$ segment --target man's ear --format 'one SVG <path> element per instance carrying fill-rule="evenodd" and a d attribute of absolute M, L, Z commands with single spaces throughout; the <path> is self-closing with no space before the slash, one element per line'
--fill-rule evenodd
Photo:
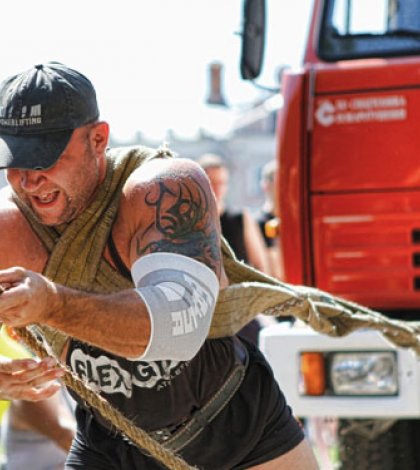
<path fill-rule="evenodd" d="M 102 153 L 106 150 L 108 144 L 109 134 L 109 126 L 107 122 L 103 121 L 98 121 L 100 122 L 96 123 L 91 131 L 90 136 L 92 144 L 97 152 Z"/>

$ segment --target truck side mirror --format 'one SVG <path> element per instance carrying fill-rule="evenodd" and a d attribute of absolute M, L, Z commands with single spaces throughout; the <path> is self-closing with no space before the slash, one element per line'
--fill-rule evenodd
<path fill-rule="evenodd" d="M 242 78 L 246 80 L 252 80 L 259 76 L 261 71 L 264 53 L 265 35 L 265 0 L 244 0 L 243 7 L 243 29 L 241 34 L 242 38 L 242 44 L 240 68 Z"/>

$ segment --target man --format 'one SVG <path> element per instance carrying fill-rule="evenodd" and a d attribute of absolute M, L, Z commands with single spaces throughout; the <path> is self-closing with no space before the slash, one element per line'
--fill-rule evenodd
<path fill-rule="evenodd" d="M 0 401 L 1 441 L 1 445 L 5 452 L 8 470 L 20 470 L 24 468 L 41 469 L 63 469 L 67 454 L 75 433 L 75 421 L 71 410 L 69 396 L 63 388 L 60 392 L 46 398 L 33 401 L 19 399 L 15 392 L 13 396 L 14 400 Z M 12 338 L 8 329 L 3 325 L 0 332 L 0 355 L 9 358 L 9 365 L 13 363 L 10 359 L 23 359 L 31 358 L 31 354 L 19 342 L 16 337 Z M 56 363 L 51 357 L 48 362 Z M 57 384 L 52 391 L 57 390 Z M 4 387 L 5 380 L 3 378 L 2 382 Z"/>
<path fill-rule="evenodd" d="M 227 210 L 225 201 L 229 186 L 229 170 L 221 157 L 215 154 L 207 153 L 201 156 L 197 161 L 204 170 L 209 178 L 215 197 L 223 234 L 239 259 L 244 261 L 263 272 L 270 274 L 268 270 L 268 261 L 263 238 L 259 230 L 258 224 L 247 209 L 243 208 L 241 212 L 233 213 Z"/>
<path fill-rule="evenodd" d="M 207 174 L 215 197 L 218 213 L 220 218 L 221 232 L 228 242 L 238 259 L 242 260 L 261 271 L 268 274 L 271 274 L 268 269 L 268 257 L 263 237 L 260 232 L 258 224 L 246 208 L 243 208 L 241 212 L 234 213 L 226 209 L 226 197 L 228 190 L 230 177 L 228 168 L 222 158 L 218 155 L 211 153 L 207 153 L 200 156 L 197 161 Z M 242 328 L 238 334 L 252 342 L 258 345 L 258 338 L 261 327 L 276 321 L 271 317 L 266 317 L 260 315 Z"/>
<path fill-rule="evenodd" d="M 272 372 L 258 351 L 233 337 L 206 340 L 219 290 L 228 284 L 221 259 L 218 215 L 207 177 L 198 165 L 189 160 L 170 158 L 164 149 L 158 152 L 143 148 L 107 150 L 108 124 L 100 120 L 93 86 L 83 74 L 57 63 L 38 65 L 5 81 L 0 88 L 0 168 L 5 166 L 10 187 L 3 195 L 0 217 L 4 248 L 0 258 L 0 282 L 6 290 L 0 298 L 0 320 L 12 326 L 38 324 L 55 353 L 126 416 L 192 465 L 205 469 L 245 469 L 316 468 L 314 457 L 272 377 Z M 67 469 L 157 469 L 162 467 L 113 429 L 95 410 L 89 409 L 79 398 L 76 413 L 78 430 L 66 464 Z M 193 435 L 188 434 L 193 422 L 199 426 Z"/>
<path fill-rule="evenodd" d="M 269 237 L 267 234 L 267 225 L 279 224 L 280 223 L 276 215 L 276 206 L 275 201 L 276 187 L 275 174 L 277 170 L 277 164 L 276 160 L 271 160 L 262 167 L 261 178 L 260 182 L 261 188 L 264 194 L 264 199 L 258 219 L 258 223 L 265 242 L 269 266 L 269 273 L 273 276 L 279 279 L 284 279 L 282 255 L 278 245 L 278 238 L 273 236 Z"/>
<path fill-rule="evenodd" d="M 5 452 L 8 470 L 21 470 L 25 468 L 30 468 L 34 470 L 47 469 L 63 469 L 68 452 L 75 434 L 75 421 L 70 402 L 65 389 L 49 398 L 35 402 L 23 400 L 12 400 L 1 426 L 1 442 Z"/>

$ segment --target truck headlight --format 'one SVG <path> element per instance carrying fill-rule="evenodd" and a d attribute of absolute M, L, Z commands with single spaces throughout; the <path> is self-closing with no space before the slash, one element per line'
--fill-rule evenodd
<path fill-rule="evenodd" d="M 392 352 L 383 352 L 373 351 L 371 352 L 348 352 L 332 353 L 330 360 L 330 377 L 332 392 L 336 395 L 394 395 L 398 393 L 398 379 L 396 353 Z"/>

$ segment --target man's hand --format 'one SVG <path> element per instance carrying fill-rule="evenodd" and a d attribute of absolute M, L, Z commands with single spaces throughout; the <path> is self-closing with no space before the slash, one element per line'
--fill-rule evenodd
<path fill-rule="evenodd" d="M 0 271 L 0 284 L 3 288 L 0 292 L 0 321 L 10 326 L 25 326 L 29 324 L 36 323 L 43 324 L 53 310 L 53 302 L 56 285 L 40 274 L 18 267 L 14 267 Z"/>
<path fill-rule="evenodd" d="M 63 375 L 64 371 L 58 368 L 56 361 L 52 358 L 48 358 L 38 361 L 31 359 L 19 359 L 13 360 L 0 356 L 0 399 L 7 400 L 13 400 L 18 399 L 34 401 L 42 400 L 50 397 L 60 389 L 60 384 L 54 381 Z"/>

